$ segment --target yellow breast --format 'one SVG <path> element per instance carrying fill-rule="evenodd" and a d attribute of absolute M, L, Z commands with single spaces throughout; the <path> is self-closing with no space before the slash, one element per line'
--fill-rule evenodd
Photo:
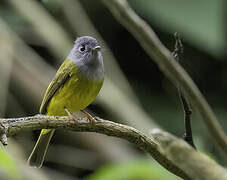
<path fill-rule="evenodd" d="M 101 81 L 92 81 L 82 76 L 79 76 L 77 72 L 76 74 L 72 75 L 68 81 L 63 85 L 61 89 L 59 89 L 57 93 L 53 96 L 49 103 L 47 107 L 47 115 L 62 116 L 68 115 L 67 114 L 64 108 L 67 108 L 71 113 L 79 111 L 84 109 L 94 100 L 101 88 L 103 82 Z"/>

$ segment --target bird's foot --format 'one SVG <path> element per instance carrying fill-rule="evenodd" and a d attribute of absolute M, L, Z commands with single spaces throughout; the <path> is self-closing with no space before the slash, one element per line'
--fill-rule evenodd
<path fill-rule="evenodd" d="M 94 125 L 96 121 L 96 119 L 90 114 L 84 110 L 81 110 L 81 112 L 83 112 L 86 116 L 86 117 L 91 125 Z"/>
<path fill-rule="evenodd" d="M 96 118 L 95 118 L 90 114 L 86 111 L 85 110 L 81 110 L 81 112 L 85 114 L 87 119 L 91 125 L 94 125 L 96 121 Z M 65 110 L 69 117 L 70 116 L 71 116 L 75 118 L 76 119 L 78 119 L 77 115 L 79 114 L 71 113 L 65 106 L 64 108 Z"/>
<path fill-rule="evenodd" d="M 68 115 L 68 116 L 72 116 L 72 114 L 65 106 L 64 109 Z"/>

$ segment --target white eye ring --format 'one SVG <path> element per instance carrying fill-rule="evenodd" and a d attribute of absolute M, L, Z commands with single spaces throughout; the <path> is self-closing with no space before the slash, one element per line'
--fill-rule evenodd
<path fill-rule="evenodd" d="M 82 45 L 79 49 L 80 52 L 84 52 L 86 49 L 85 45 Z"/>

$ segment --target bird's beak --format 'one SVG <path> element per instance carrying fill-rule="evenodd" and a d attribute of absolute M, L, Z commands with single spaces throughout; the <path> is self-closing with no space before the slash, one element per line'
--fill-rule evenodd
<path fill-rule="evenodd" d="M 97 46 L 93 48 L 92 51 L 100 51 L 101 49 L 101 47 L 99 46 Z"/>

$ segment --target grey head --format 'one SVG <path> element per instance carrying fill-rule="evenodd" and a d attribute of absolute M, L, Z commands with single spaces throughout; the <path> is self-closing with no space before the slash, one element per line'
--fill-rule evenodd
<path fill-rule="evenodd" d="M 88 36 L 83 36 L 76 39 L 74 46 L 67 58 L 73 61 L 80 71 L 87 77 L 91 79 L 95 79 L 100 80 L 98 79 L 103 79 L 104 75 L 104 69 L 103 60 L 101 52 L 101 48 L 95 38 Z"/>

